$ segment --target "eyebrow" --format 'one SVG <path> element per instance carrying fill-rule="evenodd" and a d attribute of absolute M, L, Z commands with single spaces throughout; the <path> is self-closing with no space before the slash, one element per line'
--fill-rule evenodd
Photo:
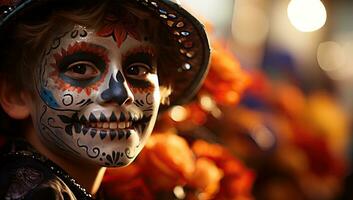
<path fill-rule="evenodd" d="M 154 62 L 155 52 L 153 47 L 149 46 L 140 46 L 130 50 L 124 54 L 123 54 L 122 58 L 122 62 L 124 66 L 127 66 L 133 63 L 139 62 L 144 63 L 146 63 L 151 69 L 155 68 L 154 66 Z"/>
<path fill-rule="evenodd" d="M 125 53 L 122 56 L 123 60 L 126 60 L 126 58 L 132 55 L 141 53 L 145 53 L 151 55 L 151 57 L 155 57 L 155 50 L 152 46 L 148 45 L 143 45 L 145 46 L 140 45 L 142 46 L 135 47 L 129 50 Z"/>
<path fill-rule="evenodd" d="M 62 49 L 62 51 L 53 55 L 57 61 L 60 57 L 61 59 L 64 57 L 70 55 L 72 55 L 78 52 L 82 52 L 93 53 L 98 55 L 105 59 L 106 61 L 110 61 L 108 59 L 108 51 L 105 47 L 94 43 L 84 42 L 74 42 L 70 44 L 69 45 L 66 49 Z"/>
<path fill-rule="evenodd" d="M 82 42 L 76 42 L 69 44 L 69 46 L 65 49 L 63 49 L 59 52 L 53 55 L 55 60 L 55 63 L 51 64 L 55 67 L 59 67 L 60 63 L 68 57 L 72 57 L 78 54 L 83 53 L 87 53 L 99 56 L 105 63 L 106 64 L 110 62 L 108 55 L 108 50 L 104 47 L 100 45 L 94 43 Z"/>

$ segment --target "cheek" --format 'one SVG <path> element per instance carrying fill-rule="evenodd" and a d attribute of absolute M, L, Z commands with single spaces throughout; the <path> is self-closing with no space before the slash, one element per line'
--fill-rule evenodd
<path fill-rule="evenodd" d="M 101 88 L 103 87 L 103 83 L 109 70 L 105 70 L 102 73 L 101 78 L 93 84 L 84 87 L 74 86 L 69 83 L 65 82 L 59 75 L 58 67 L 55 64 L 55 56 L 49 55 L 43 59 L 42 64 L 38 70 L 35 74 L 36 85 L 38 93 L 43 102 L 50 107 L 56 109 L 67 109 L 76 110 L 88 105 L 95 101 Z"/>
<path fill-rule="evenodd" d="M 46 71 L 44 70 L 50 68 L 50 65 L 42 68 L 42 72 L 43 70 L 41 77 L 37 72 L 36 76 L 38 93 L 43 102 L 48 106 L 55 109 L 59 109 L 78 110 L 82 107 L 86 106 L 94 102 L 97 95 L 99 89 L 94 90 L 91 88 L 85 89 L 73 88 L 68 84 L 63 84 L 65 85 L 58 84 L 58 77 L 54 77 L 53 72 L 48 70 Z"/>
<path fill-rule="evenodd" d="M 89 96 L 84 93 L 78 94 L 80 93 L 75 92 L 71 92 L 70 91 L 66 92 L 62 92 L 60 96 L 59 97 L 61 100 L 61 106 L 70 109 L 78 109 L 86 106 L 92 103 L 93 103 L 94 99 L 93 100 L 93 95 L 89 95 Z"/>
<path fill-rule="evenodd" d="M 132 90 L 134 94 L 135 100 L 134 104 L 145 111 L 152 111 L 156 109 L 158 109 L 160 102 L 160 95 L 158 79 L 157 75 L 151 75 L 150 74 L 148 84 L 149 82 L 149 87 L 143 88 L 138 88 L 132 87 Z"/>
<path fill-rule="evenodd" d="M 148 116 L 153 114 L 158 109 L 160 101 L 159 87 L 157 87 L 150 91 L 143 92 L 139 92 L 135 93 L 134 94 L 135 99 L 134 104 L 138 107 Z"/>
<path fill-rule="evenodd" d="M 45 104 L 50 107 L 55 109 L 59 108 L 64 109 L 71 109 L 75 110 L 93 103 L 95 96 L 95 92 L 88 95 L 85 93 L 78 93 L 77 91 L 73 91 L 65 90 L 67 91 L 62 91 L 59 89 L 54 85 L 48 84 L 47 87 L 42 86 L 44 85 L 39 85 L 38 90 L 39 88 L 39 93 L 40 97 Z"/>

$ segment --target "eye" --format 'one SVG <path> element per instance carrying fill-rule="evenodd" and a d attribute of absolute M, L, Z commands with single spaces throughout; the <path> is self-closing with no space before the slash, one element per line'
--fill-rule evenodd
<path fill-rule="evenodd" d="M 126 75 L 128 78 L 137 79 L 146 79 L 146 76 L 150 73 L 151 69 L 152 68 L 148 65 L 144 63 L 132 63 L 127 67 L 125 71 Z"/>
<path fill-rule="evenodd" d="M 63 74 L 66 76 L 73 79 L 78 80 L 86 80 L 94 78 L 100 75 L 100 73 L 101 73 L 93 63 L 88 61 L 80 61 L 72 63 L 68 66 L 66 72 Z"/>

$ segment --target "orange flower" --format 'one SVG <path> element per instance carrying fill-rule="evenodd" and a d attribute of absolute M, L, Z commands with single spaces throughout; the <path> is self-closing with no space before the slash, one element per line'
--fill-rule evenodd
<path fill-rule="evenodd" d="M 120 184 L 113 184 L 107 185 L 104 189 L 105 194 L 107 199 L 113 199 L 134 200 L 138 200 L 142 199 L 147 200 L 152 200 L 154 199 L 151 193 L 144 182 L 143 179 L 139 178 L 140 179 L 133 179 L 128 182 L 127 182 Z"/>
<path fill-rule="evenodd" d="M 212 160 L 216 160 L 225 156 L 226 150 L 219 145 L 213 144 L 208 143 L 202 140 L 198 140 L 193 143 L 192 148 L 193 152 L 199 157 L 206 157 Z"/>
<path fill-rule="evenodd" d="M 305 111 L 306 100 L 303 92 L 299 88 L 292 84 L 285 83 L 282 83 L 275 85 L 272 92 L 274 97 L 276 98 L 272 99 L 277 103 L 279 108 L 283 110 L 285 114 L 292 118 L 302 118 Z"/>
<path fill-rule="evenodd" d="M 112 168 L 108 168 L 105 174 L 104 178 L 103 183 L 115 182 L 117 179 L 119 182 L 123 182 L 127 181 L 127 182 L 132 179 L 134 179 L 141 175 L 141 170 L 139 166 L 135 164 L 131 164 L 126 167 Z"/>
<path fill-rule="evenodd" d="M 213 51 L 211 55 L 211 64 L 208 75 L 205 80 L 204 84 L 200 93 L 205 92 L 209 94 L 215 99 L 217 103 L 224 104 L 233 104 L 238 103 L 243 92 L 246 89 L 250 82 L 250 78 L 247 73 L 240 68 L 240 64 L 235 58 L 230 51 L 228 51 L 218 42 L 213 42 L 212 45 Z"/>
<path fill-rule="evenodd" d="M 251 192 L 252 187 L 255 177 L 253 172 L 249 170 L 243 170 L 245 171 L 241 171 L 236 174 L 226 174 L 225 172 L 225 175 L 221 182 L 221 189 L 220 191 L 215 198 L 215 199 L 220 200 L 249 200 L 253 199 Z"/>
<path fill-rule="evenodd" d="M 154 189 L 171 189 L 178 185 L 184 185 L 187 179 L 191 176 L 194 171 L 195 167 L 195 162 L 193 154 L 186 141 L 182 138 L 174 134 L 170 133 L 160 134 L 162 133 L 157 133 L 152 135 L 148 141 L 142 154 L 138 162 L 141 167 L 146 178 L 147 182 L 151 183 L 151 187 Z"/>
<path fill-rule="evenodd" d="M 198 125 L 202 125 L 207 121 L 208 113 L 204 110 L 202 109 L 198 103 L 197 103 L 194 102 L 187 105 L 183 106 L 184 109 L 186 114 L 184 119 L 179 121 L 178 122 L 177 126 L 183 129 L 192 128 L 193 128 Z M 160 123 L 165 123 L 164 121 Z M 172 109 L 171 112 L 173 111 Z"/>
<path fill-rule="evenodd" d="M 141 175 L 141 169 L 136 165 L 132 164 L 128 166 L 123 168 L 116 168 L 108 169 L 106 173 L 103 181 L 102 186 L 104 193 L 106 199 L 111 199 L 138 200 L 142 199 L 149 200 L 154 200 L 152 194 L 144 182 Z"/>
<path fill-rule="evenodd" d="M 223 176 L 223 172 L 214 164 L 214 162 L 206 158 L 199 158 L 196 162 L 196 167 L 194 172 L 193 175 L 189 181 L 188 185 L 189 185 L 195 188 L 200 192 L 198 196 L 200 200 L 203 200 L 210 199 L 219 191 L 220 185 L 220 181 Z"/>
<path fill-rule="evenodd" d="M 254 178 L 252 171 L 248 170 L 242 163 L 234 158 L 226 149 L 219 145 L 211 144 L 201 140 L 194 142 L 191 149 L 187 142 L 181 137 L 170 132 L 163 133 L 156 133 L 152 135 L 145 148 L 136 162 L 128 167 L 108 170 L 103 182 L 103 188 L 106 193 L 107 199 L 145 199 L 164 198 L 163 194 L 172 195 L 176 186 L 182 186 L 185 190 L 186 199 L 204 200 L 219 199 L 252 199 L 250 192 Z M 196 155 L 197 159 L 193 156 Z"/>
<path fill-rule="evenodd" d="M 198 140 L 192 145 L 192 149 L 195 154 L 200 158 L 207 158 L 215 162 L 218 168 L 222 170 L 224 174 L 223 178 L 221 181 L 221 188 L 215 199 L 252 199 L 251 191 L 253 183 L 255 176 L 253 172 L 245 167 L 240 161 L 235 159 L 233 155 L 226 149 L 220 145 L 216 144 L 211 144 L 204 141 Z"/>

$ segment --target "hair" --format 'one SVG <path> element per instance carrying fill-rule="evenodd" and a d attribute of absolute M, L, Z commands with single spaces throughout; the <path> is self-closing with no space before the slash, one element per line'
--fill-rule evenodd
<path fill-rule="evenodd" d="M 152 43 L 156 44 L 157 64 L 157 72 L 160 81 L 161 103 L 168 104 L 168 98 L 171 93 L 171 87 L 168 78 L 160 79 L 160 77 L 172 76 L 167 67 L 159 68 L 162 64 L 168 66 L 174 65 L 179 62 L 175 57 L 177 53 L 174 42 L 168 36 L 168 31 L 162 23 L 148 12 L 137 8 L 136 5 L 132 5 L 128 0 L 115 1 L 109 0 L 92 1 L 88 0 L 83 2 L 75 0 L 76 1 L 69 1 L 65 4 L 61 1 L 54 6 L 50 6 L 56 10 L 45 7 L 38 7 L 29 11 L 37 15 L 27 15 L 24 17 L 19 16 L 11 25 L 6 28 L 5 34 L 1 34 L 0 41 L 1 46 L 0 51 L 0 80 L 11 84 L 15 91 L 30 91 L 33 95 L 34 84 L 33 77 L 35 69 L 40 61 L 43 50 L 47 44 L 51 42 L 54 36 L 73 28 L 76 24 L 91 28 L 96 29 L 101 27 L 105 17 L 109 14 L 118 15 L 123 8 L 128 14 L 138 18 L 141 23 L 146 24 L 141 31 L 148 32 Z M 4 119 L 4 116 L 0 116 L 3 120 L 0 124 L 0 129 L 4 129 L 13 133 L 13 127 L 3 128 L 8 124 L 12 124 L 13 120 Z M 2 110 L 0 115 L 4 115 Z"/>

